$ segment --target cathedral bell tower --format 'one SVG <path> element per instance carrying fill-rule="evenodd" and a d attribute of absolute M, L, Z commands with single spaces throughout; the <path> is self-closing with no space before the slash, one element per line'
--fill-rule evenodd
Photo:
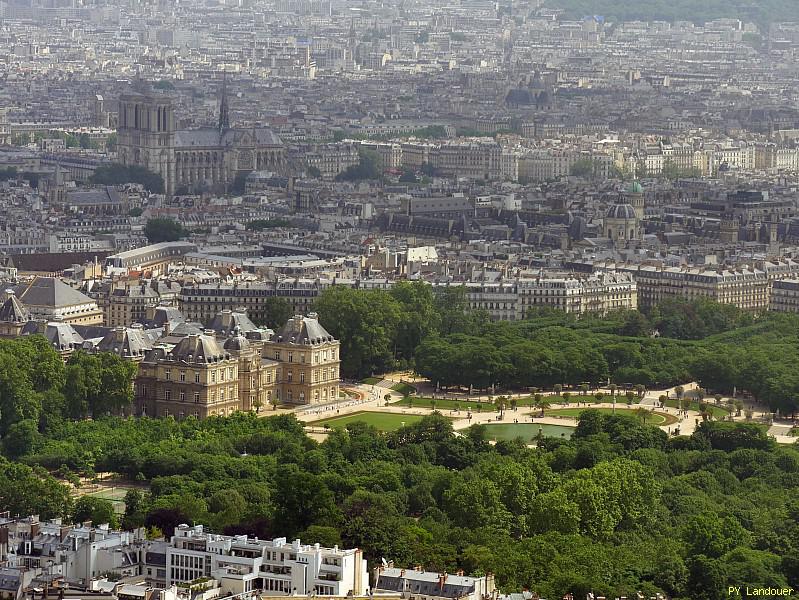
<path fill-rule="evenodd" d="M 174 171 L 174 152 L 176 128 L 173 99 L 167 95 L 147 92 L 143 93 L 123 94 L 119 99 L 119 116 L 117 149 L 119 162 L 125 165 L 141 166 L 162 176 L 167 187 Z M 172 192 L 167 188 L 167 195 Z"/>

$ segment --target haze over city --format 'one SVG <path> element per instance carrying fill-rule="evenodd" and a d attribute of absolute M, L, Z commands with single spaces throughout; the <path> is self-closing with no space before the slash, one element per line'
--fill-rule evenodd
<path fill-rule="evenodd" d="M 0 597 L 5 599 L 216 600 L 724 600 L 794 597 L 799 587 L 799 92 L 799 7 L 794 0 L 398 0 L 0 0 Z"/>

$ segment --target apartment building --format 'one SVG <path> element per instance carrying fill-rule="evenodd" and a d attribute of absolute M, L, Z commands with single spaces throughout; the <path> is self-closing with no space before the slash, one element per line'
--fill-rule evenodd
<path fill-rule="evenodd" d="M 525 153 L 519 160 L 519 177 L 521 181 L 528 182 L 548 181 L 554 179 L 555 163 L 554 156 L 549 152 L 545 150 L 533 150 Z"/>
<path fill-rule="evenodd" d="M 768 282 L 764 273 L 748 268 L 738 270 L 670 267 L 664 268 L 643 266 L 635 271 L 635 279 L 638 285 L 640 305 L 644 308 L 650 308 L 669 298 L 678 298 L 690 301 L 705 298 L 721 303 L 734 305 L 744 309 L 755 310 L 764 310 L 768 305 Z"/>
<path fill-rule="evenodd" d="M 616 310 L 632 310 L 638 308 L 638 296 L 637 285 L 630 275 L 619 272 L 609 272 L 582 277 L 572 275 L 554 276 L 544 276 L 526 279 L 519 279 L 517 283 L 518 303 L 518 318 L 522 320 L 529 311 L 541 308 L 552 308 L 574 314 L 604 314 Z"/>
<path fill-rule="evenodd" d="M 123 327 L 133 323 L 144 323 L 148 310 L 158 305 L 160 298 L 158 292 L 146 284 L 137 282 L 131 285 L 112 285 L 108 292 L 98 299 L 104 314 L 104 322 L 107 326 L 116 327 Z"/>
<path fill-rule="evenodd" d="M 794 278 L 775 281 L 771 287 L 769 299 L 769 310 L 777 312 L 782 312 L 799 313 L 799 279 Z"/>
<path fill-rule="evenodd" d="M 613 156 L 607 153 L 583 151 L 576 148 L 567 150 L 551 149 L 543 149 L 527 150 L 518 158 L 518 178 L 523 181 L 533 182 L 538 181 L 546 181 L 563 177 L 569 176 L 574 165 L 579 161 L 589 160 L 593 162 L 594 176 L 601 178 L 608 178 L 613 164 Z"/>
<path fill-rule="evenodd" d="M 494 281 L 490 282 L 466 282 L 464 286 L 468 303 L 471 310 L 482 310 L 487 312 L 493 320 L 503 320 L 514 321 L 519 318 L 518 308 L 518 287 L 514 281 Z"/>
<path fill-rule="evenodd" d="M 368 150 L 376 153 L 380 160 L 380 164 L 383 169 L 397 169 L 401 167 L 403 163 L 402 157 L 403 149 L 399 143 L 362 141 L 360 145 L 362 149 Z"/>
<path fill-rule="evenodd" d="M 705 298 L 724 304 L 732 304 L 744 310 L 762 311 L 770 308 L 772 287 L 777 281 L 795 278 L 799 273 L 799 263 L 789 259 L 772 261 L 764 260 L 733 266 L 699 267 L 667 267 L 656 265 L 634 265 L 609 262 L 590 265 L 599 272 L 614 271 L 631 274 L 638 287 L 638 302 L 641 308 L 650 308 L 668 298 L 689 300 Z"/>
<path fill-rule="evenodd" d="M 312 151 L 305 153 L 305 160 L 308 167 L 318 169 L 322 177 L 331 179 L 351 166 L 357 165 L 360 161 L 360 157 L 358 149 L 358 144 L 354 142 L 341 142 L 319 145 Z"/>
<path fill-rule="evenodd" d="M 4 598 L 20 599 L 28 586 L 39 576 L 98 591 L 117 589 L 118 598 L 145 598 L 148 586 L 112 584 L 109 588 L 94 586 L 99 580 L 107 576 L 115 582 L 121 578 L 144 578 L 147 583 L 157 588 L 168 588 L 202 579 L 209 579 L 215 596 L 224 597 L 260 590 L 266 596 L 365 596 L 369 590 L 367 563 L 360 549 L 327 548 L 279 538 L 266 540 L 244 536 L 227 536 L 208 533 L 202 525 L 178 525 L 169 541 L 148 541 L 139 529 L 135 532 L 114 530 L 105 525 L 80 524 L 66 525 L 59 519 L 41 522 L 37 515 L 18 518 L 0 517 L 0 552 L 4 566 L 2 574 Z"/>
<path fill-rule="evenodd" d="M 414 169 L 419 169 L 424 165 L 430 163 L 430 156 L 435 147 L 433 144 L 421 141 L 408 141 L 401 144 L 402 156 L 402 166 Z"/>
<path fill-rule="evenodd" d="M 21 573 L 58 578 L 77 585 L 88 585 L 91 580 L 105 573 L 113 572 L 122 577 L 129 577 L 141 574 L 141 565 L 143 542 L 134 532 L 113 530 L 106 524 L 84 524 L 66 525 L 59 519 L 48 521 L 40 521 L 37 515 L 18 518 L 0 518 L 0 549 L 4 563 L 8 567 Z"/>
<path fill-rule="evenodd" d="M 482 180 L 495 180 L 500 178 L 501 170 L 501 146 L 494 141 L 476 140 L 475 141 L 453 142 L 442 145 L 430 153 L 430 161 L 433 167 L 445 174 L 460 177 Z"/>
<path fill-rule="evenodd" d="M 244 536 L 226 536 L 207 533 L 201 525 L 179 525 L 166 550 L 166 585 L 189 582 L 202 577 L 211 577 L 219 582 L 222 594 L 235 594 L 258 590 L 270 595 L 305 596 L 360 596 L 367 593 L 368 585 L 367 562 L 359 549 L 322 548 L 319 544 L 305 545 L 298 539 L 289 542 L 284 538 L 261 540 Z"/>
<path fill-rule="evenodd" d="M 245 309 L 250 318 L 257 323 L 265 322 L 269 315 L 269 299 L 277 296 L 289 302 L 295 314 L 304 314 L 310 311 L 323 286 L 318 279 L 293 278 L 272 282 L 250 282 L 239 284 L 204 284 L 184 285 L 178 296 L 178 307 L 188 320 L 204 323 L 209 323 L 220 310 L 236 310 Z"/>
<path fill-rule="evenodd" d="M 579 277 L 572 275 L 542 275 L 538 277 L 520 277 L 515 279 L 463 283 L 471 310 L 485 310 L 493 320 L 505 320 L 514 321 L 524 319 L 528 312 L 543 308 L 551 308 L 574 314 L 604 314 L 616 310 L 631 310 L 637 308 L 637 286 L 630 273 L 608 272 Z"/>
<path fill-rule="evenodd" d="M 104 315 L 104 325 L 112 327 L 124 327 L 134 323 L 145 323 L 148 319 L 148 315 L 152 314 L 157 306 L 174 303 L 181 286 L 176 282 L 156 279 L 148 280 L 131 279 L 133 280 L 119 280 L 108 283 L 93 289 L 90 293 L 96 300 Z"/>

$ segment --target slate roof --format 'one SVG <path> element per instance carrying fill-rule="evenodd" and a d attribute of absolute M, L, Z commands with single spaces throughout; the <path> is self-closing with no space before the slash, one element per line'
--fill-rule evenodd
<path fill-rule="evenodd" d="M 230 358 L 230 354 L 226 353 L 213 336 L 202 334 L 204 335 L 191 335 L 184 338 L 177 344 L 169 354 L 175 359 L 187 362 L 213 363 Z"/>
<path fill-rule="evenodd" d="M 628 219 L 632 220 L 636 218 L 635 211 L 631 204 L 615 204 L 609 208 L 606 214 L 606 218 L 619 219 Z"/>
<path fill-rule="evenodd" d="M 220 133 L 216 128 L 204 128 L 203 129 L 187 130 L 180 130 L 175 133 L 175 147 L 178 149 L 196 147 L 217 147 L 222 145 Z"/>
<path fill-rule="evenodd" d="M 474 591 L 477 578 L 457 575 L 445 575 L 434 572 L 408 570 L 390 567 L 382 569 L 375 590 L 407 592 L 418 594 L 454 598 L 458 598 L 466 595 Z"/>
<path fill-rule="evenodd" d="M 203 333 L 202 325 L 198 323 L 186 322 L 181 322 L 171 331 L 170 336 L 183 337 L 191 335 L 195 335 Z"/>
<path fill-rule="evenodd" d="M 57 350 L 68 350 L 83 345 L 84 339 L 69 323 L 55 322 L 48 322 L 43 332 L 39 331 L 40 323 L 35 321 L 29 321 L 21 330 L 21 335 L 26 335 L 43 334 L 53 347 Z"/>
<path fill-rule="evenodd" d="M 99 343 L 97 347 L 98 351 L 112 352 L 122 357 L 133 357 L 144 356 L 146 352 L 152 349 L 152 340 L 140 326 L 131 328 L 123 327 L 117 328 L 109 332 Z"/>
<path fill-rule="evenodd" d="M 289 320 L 278 335 L 277 340 L 279 342 L 306 345 L 318 345 L 327 342 L 335 341 L 332 335 L 327 332 L 318 321 L 318 317 L 316 313 L 309 313 L 309 315 L 304 317 L 298 315 Z"/>
<path fill-rule="evenodd" d="M 229 146 L 245 146 L 249 145 L 268 146 L 283 146 L 283 141 L 271 129 L 265 128 L 241 129 L 230 129 L 221 133 L 217 128 L 202 128 L 190 130 L 180 130 L 175 133 L 175 149 L 183 149 Z"/>
<path fill-rule="evenodd" d="M 115 188 L 107 186 L 106 187 L 87 190 L 73 191 L 67 193 L 67 203 L 71 205 L 82 206 L 88 206 L 100 204 L 117 204 L 122 202 L 121 196 Z"/>
<path fill-rule="evenodd" d="M 90 325 L 72 324 L 73 329 L 85 340 L 93 339 L 95 340 L 103 338 L 111 329 L 110 327 L 102 325 Z"/>
<path fill-rule="evenodd" d="M 212 321 L 207 327 L 222 336 L 230 335 L 237 327 L 242 334 L 259 328 L 249 319 L 246 312 L 241 312 L 228 310 L 224 310 L 217 313 Z"/>
<path fill-rule="evenodd" d="M 16 569 L 8 568 L 3 568 L 0 572 L 0 590 L 7 592 L 12 592 L 16 597 L 21 587 L 22 583 L 21 572 Z"/>
<path fill-rule="evenodd" d="M 23 323 L 30 320 L 30 313 L 20 302 L 15 295 L 10 295 L 8 299 L 0 307 L 0 321 L 8 323 Z"/>
<path fill-rule="evenodd" d="M 31 283 L 18 285 L 14 291 L 24 305 L 31 306 L 44 306 L 53 308 L 66 307 L 94 302 L 91 298 L 67 285 L 57 278 L 51 277 L 37 277 Z"/>
<path fill-rule="evenodd" d="M 250 343 L 241 333 L 237 326 L 234 330 L 234 335 L 226 340 L 224 344 L 224 349 L 228 351 L 237 352 L 242 352 L 248 350 Z"/>
<path fill-rule="evenodd" d="M 148 328 L 162 328 L 168 322 L 173 330 L 181 323 L 185 322 L 185 319 L 181 312 L 176 307 L 164 306 L 159 306 L 155 308 L 153 318 L 145 324 Z"/>

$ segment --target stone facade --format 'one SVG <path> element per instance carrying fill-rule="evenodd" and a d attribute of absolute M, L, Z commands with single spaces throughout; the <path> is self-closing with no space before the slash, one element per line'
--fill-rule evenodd
<path fill-rule="evenodd" d="M 289 404 L 322 404 L 337 401 L 339 392 L 340 343 L 327 332 L 319 323 L 316 313 L 311 313 L 306 317 L 299 315 L 293 317 L 279 333 L 265 347 L 265 355 L 280 363 L 280 401 Z"/>
<path fill-rule="evenodd" d="M 140 166 L 160 174 L 164 180 L 166 194 L 171 195 L 182 189 L 188 192 L 206 189 L 224 189 L 231 184 L 237 175 L 262 170 L 281 172 L 285 170 L 285 150 L 282 140 L 269 129 L 255 127 L 246 129 L 230 128 L 226 100 L 223 94 L 220 110 L 219 126 L 190 130 L 178 130 L 173 101 L 170 96 L 154 94 L 125 94 L 119 99 L 118 156 L 121 164 Z"/>
<path fill-rule="evenodd" d="M 278 334 L 271 336 L 271 331 L 255 328 L 244 313 L 222 311 L 213 322 L 220 330 L 191 331 L 191 325 L 184 324 L 157 340 L 141 362 L 135 384 L 136 412 L 141 415 L 175 418 L 225 416 L 238 411 L 260 411 L 277 404 L 311 404 L 332 402 L 338 400 L 339 388 L 340 344 L 319 323 L 315 314 L 293 317 Z M 225 323 L 234 324 L 231 330 L 226 329 Z M 177 336 L 176 344 L 169 344 Z"/>
<path fill-rule="evenodd" d="M 271 401 L 277 381 L 277 363 L 261 357 L 263 344 L 243 337 L 238 333 L 222 344 L 208 332 L 187 336 L 170 350 L 160 347 L 153 349 L 141 363 L 136 381 L 136 402 L 138 414 L 162 417 L 172 416 L 179 419 L 191 416 L 199 418 L 230 415 L 238 411 L 258 410 Z"/>

